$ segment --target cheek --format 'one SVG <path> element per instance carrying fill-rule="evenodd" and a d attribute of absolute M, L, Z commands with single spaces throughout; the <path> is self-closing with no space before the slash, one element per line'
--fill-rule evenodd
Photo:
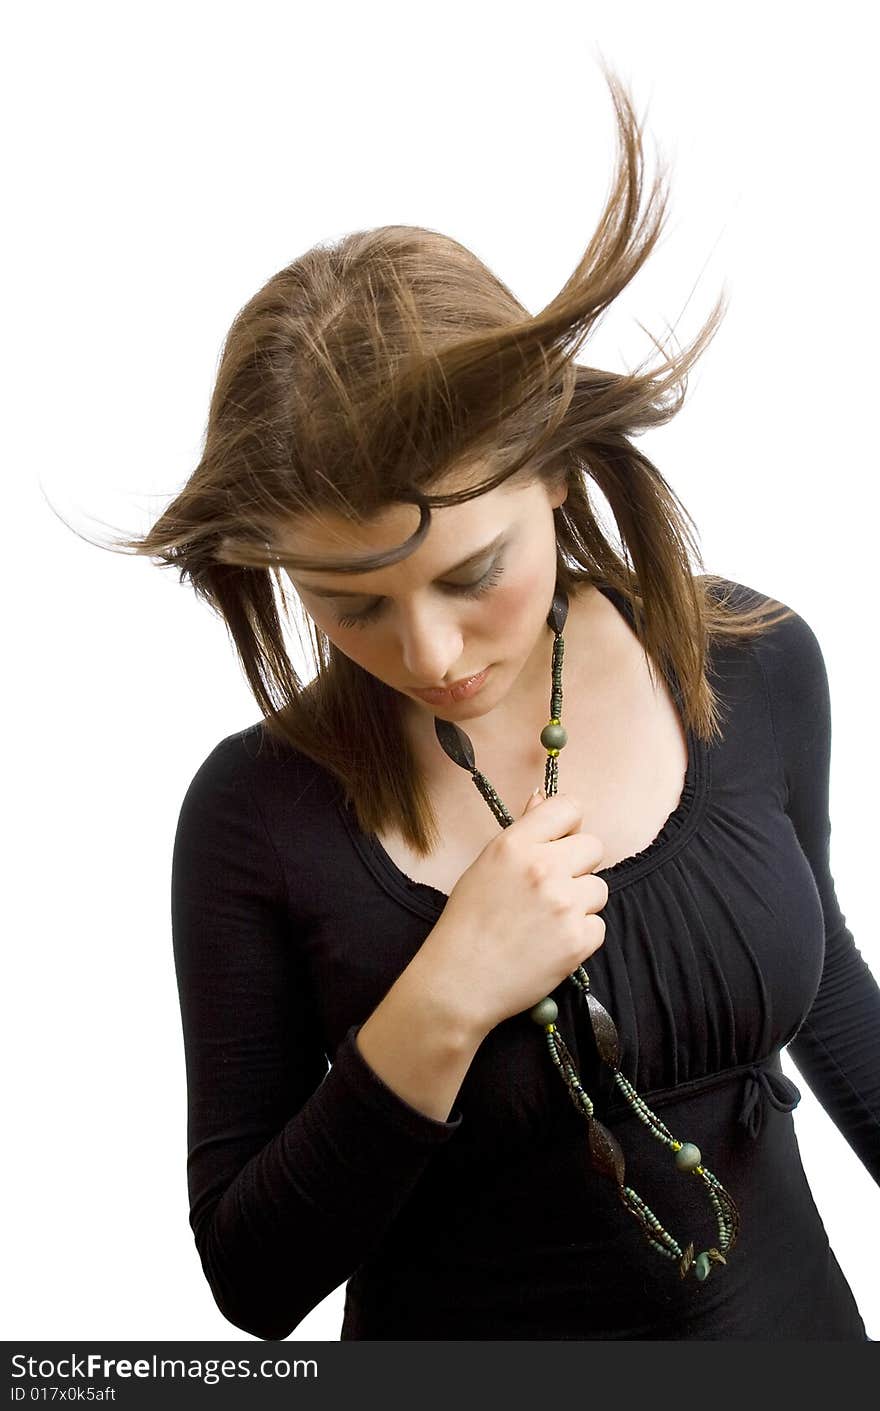
<path fill-rule="evenodd" d="M 332 613 L 314 610 L 305 609 L 315 627 L 339 650 L 360 664 L 362 656 L 370 654 L 366 638 L 357 628 L 340 627 Z"/>
<path fill-rule="evenodd" d="M 498 630 L 514 638 L 529 637 L 533 634 L 535 617 L 541 615 L 541 605 L 547 595 L 548 588 L 545 572 L 535 572 L 530 574 L 518 575 L 515 580 L 499 586 L 493 605 L 493 618 Z"/>
<path fill-rule="evenodd" d="M 327 638 L 340 652 L 365 671 L 381 680 L 392 683 L 395 673 L 399 668 L 398 653 L 388 638 L 374 628 L 340 627 L 332 613 L 319 616 L 313 616 L 313 620 Z"/>
<path fill-rule="evenodd" d="M 335 647 L 358 664 L 369 668 L 370 659 L 376 655 L 374 648 L 371 652 L 369 628 L 365 631 L 351 627 L 340 627 L 334 619 L 330 618 L 325 622 L 318 623 L 323 633 Z"/>

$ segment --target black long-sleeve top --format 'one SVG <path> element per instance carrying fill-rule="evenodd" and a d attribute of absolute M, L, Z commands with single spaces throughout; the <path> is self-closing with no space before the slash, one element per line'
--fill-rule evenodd
<path fill-rule="evenodd" d="M 182 802 L 172 858 L 172 930 L 186 1059 L 190 1222 L 206 1279 L 224 1317 L 257 1338 L 285 1338 L 328 1293 L 347 1282 L 342 1339 L 866 1339 L 864 1324 L 828 1240 L 804 1173 L 791 1114 L 801 1094 L 778 1061 L 783 1047 L 869 1172 L 880 1182 L 880 990 L 840 912 L 829 864 L 830 699 L 822 652 L 810 625 L 797 615 L 752 640 L 712 646 L 712 682 L 722 701 L 724 741 L 706 744 L 688 730 L 688 768 L 680 802 L 650 846 L 600 872 L 609 885 L 604 943 L 586 964 L 593 992 L 613 1017 L 620 1037 L 620 1069 L 679 1141 L 692 1141 L 737 1204 L 741 1230 L 727 1261 L 701 1283 L 655 1252 L 589 1157 L 586 1126 L 550 1058 L 543 1031 L 524 1013 L 497 1024 L 479 1047 L 446 1122 L 422 1114 L 384 1083 L 360 1054 L 355 1036 L 442 915 L 447 895 L 405 876 L 376 839 L 361 832 L 335 778 L 298 752 L 268 739 L 260 722 L 221 741 L 198 768 Z M 624 1148 L 627 1180 L 684 1248 L 717 1245 L 717 1226 L 702 1183 L 676 1170 L 669 1152 L 632 1113 L 597 1054 L 584 999 L 567 979 L 554 992 L 560 1029 L 596 1112 Z M 632 626 L 627 600 L 601 586 Z M 762 596 L 735 583 L 747 601 Z"/>

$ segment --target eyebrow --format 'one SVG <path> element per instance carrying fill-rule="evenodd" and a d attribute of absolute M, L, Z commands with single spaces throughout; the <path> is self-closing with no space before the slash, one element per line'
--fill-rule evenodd
<path fill-rule="evenodd" d="M 503 530 L 493 541 L 472 553 L 455 565 L 449 568 L 439 575 L 437 581 L 465 568 L 472 566 L 497 549 L 506 538 L 507 530 Z M 352 598 L 376 596 L 381 595 L 371 595 L 367 589 L 356 592 L 336 588 L 312 586 L 301 580 L 303 587 L 311 593 L 321 597 L 340 598 Z"/>

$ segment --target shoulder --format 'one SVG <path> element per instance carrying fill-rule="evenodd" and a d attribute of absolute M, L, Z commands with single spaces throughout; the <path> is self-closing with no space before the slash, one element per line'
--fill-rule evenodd
<path fill-rule="evenodd" d="M 260 896 L 286 902 L 290 894 L 286 859 L 292 855 L 301 860 L 306 845 L 325 835 L 329 813 L 327 787 L 312 789 L 320 772 L 313 762 L 267 733 L 261 722 L 222 737 L 208 752 L 185 785 L 179 808 L 173 850 L 173 887 L 177 896 L 196 885 L 194 879 L 201 878 L 207 891 L 221 896 L 232 884 L 255 898 Z"/>
<path fill-rule="evenodd" d="M 251 756 L 256 747 L 256 732 L 259 726 L 251 726 L 226 736 L 214 745 L 193 771 L 186 790 L 186 800 L 197 799 L 210 795 L 233 791 L 244 783 L 243 776 L 248 773 Z"/>
<path fill-rule="evenodd" d="M 826 679 L 825 665 L 820 642 L 810 622 L 789 603 L 762 590 L 735 580 L 714 576 L 708 588 L 713 597 L 737 609 L 770 608 L 773 616 L 781 619 L 742 639 L 757 660 L 772 691 L 788 698 L 797 697 L 812 683 L 824 683 Z"/>
<path fill-rule="evenodd" d="M 765 695 L 777 756 L 781 765 L 787 799 L 803 787 L 803 781 L 826 774 L 830 755 L 831 706 L 828 676 L 822 649 L 816 633 L 808 620 L 788 603 L 751 586 L 723 579 L 721 588 L 730 587 L 729 601 L 737 607 L 772 606 L 774 618 L 781 609 L 788 615 L 742 640 L 746 652 L 757 667 L 757 686 Z"/>
<path fill-rule="evenodd" d="M 261 720 L 221 738 L 197 766 L 189 781 L 187 795 L 204 796 L 214 794 L 250 796 L 257 802 L 269 802 L 274 794 L 288 795 L 314 789 L 326 793 L 332 781 L 326 771 L 291 744 L 272 734 Z"/>

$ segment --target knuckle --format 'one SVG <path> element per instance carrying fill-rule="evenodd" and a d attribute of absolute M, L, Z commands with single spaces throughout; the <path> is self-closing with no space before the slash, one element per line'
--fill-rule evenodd
<path fill-rule="evenodd" d="M 515 839 L 511 839 L 508 835 L 508 831 L 504 830 L 491 839 L 487 847 L 492 850 L 497 857 L 507 863 L 513 860 L 516 856 Z"/>
<path fill-rule="evenodd" d="M 547 865 L 540 858 L 531 858 L 528 862 L 525 869 L 525 876 L 531 887 L 540 888 L 544 885 L 547 875 Z"/>
<path fill-rule="evenodd" d="M 572 925 L 573 921 L 570 899 L 567 895 L 560 892 L 549 897 L 549 905 L 552 916 L 558 919 L 560 926 L 564 929 Z"/>

